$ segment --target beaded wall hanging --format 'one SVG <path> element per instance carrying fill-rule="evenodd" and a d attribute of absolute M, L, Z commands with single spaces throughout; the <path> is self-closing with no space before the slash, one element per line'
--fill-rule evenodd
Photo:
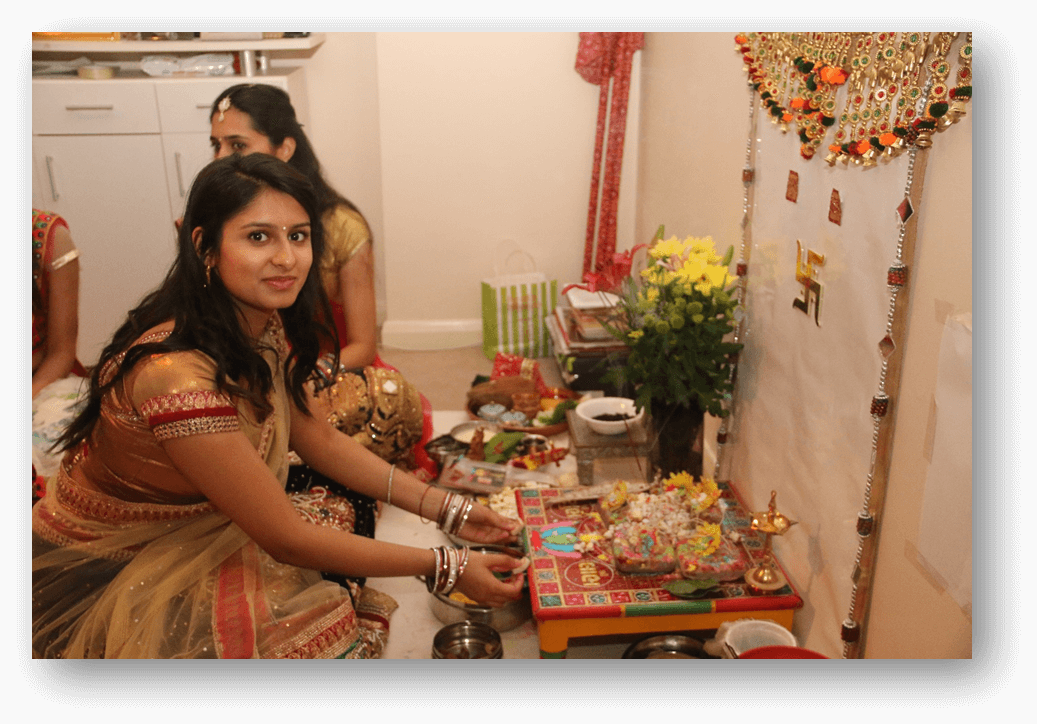
<path fill-rule="evenodd" d="M 972 34 L 954 55 L 950 50 L 959 33 L 941 32 L 816 33 L 740 33 L 735 39 L 750 80 L 772 122 L 784 132 L 796 128 L 802 157 L 810 159 L 827 143 L 826 162 L 871 166 L 914 147 L 931 147 L 934 132 L 942 132 L 963 118 L 972 95 Z M 953 64 L 955 85 L 949 84 Z"/>

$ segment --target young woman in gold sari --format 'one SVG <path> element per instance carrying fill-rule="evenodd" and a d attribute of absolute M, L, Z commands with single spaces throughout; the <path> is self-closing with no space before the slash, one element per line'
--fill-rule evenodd
<path fill-rule="evenodd" d="M 162 285 L 133 310 L 103 352 L 93 374 L 86 406 L 61 439 L 67 454 L 45 497 L 33 509 L 33 654 L 37 657 L 86 658 L 362 657 L 378 655 L 395 602 L 369 587 L 348 589 L 321 577 L 320 570 L 365 577 L 425 575 L 431 591 L 457 590 L 486 605 L 499 606 L 521 595 L 521 579 L 499 580 L 493 573 L 515 570 L 515 558 L 445 547 L 426 551 L 348 533 L 354 512 L 337 497 L 327 504 L 315 495 L 292 498 L 284 492 L 290 448 L 316 470 L 343 485 L 438 522 L 442 529 L 477 543 L 511 540 L 520 524 L 455 495 L 431 487 L 384 461 L 307 409 L 307 393 L 325 337 L 335 334 L 315 321 L 328 305 L 314 260 L 320 257 L 324 240 L 309 182 L 275 158 L 257 155 L 214 161 L 199 174 L 190 194 L 178 242 L 178 257 Z"/>

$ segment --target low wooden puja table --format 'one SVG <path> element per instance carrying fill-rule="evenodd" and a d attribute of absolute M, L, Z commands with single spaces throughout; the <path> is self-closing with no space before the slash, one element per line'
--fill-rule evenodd
<path fill-rule="evenodd" d="M 743 579 L 720 583 L 703 598 L 685 599 L 673 595 L 663 588 L 664 583 L 681 578 L 679 571 L 661 575 L 627 575 L 617 571 L 610 541 L 603 538 L 608 520 L 597 501 L 551 505 L 551 498 L 559 495 L 558 489 L 525 489 L 516 492 L 520 517 L 525 521 L 524 533 L 530 557 L 529 580 L 533 614 L 537 624 L 541 658 L 565 658 L 570 638 L 609 635 L 716 629 L 724 622 L 743 618 L 770 619 L 791 630 L 794 613 L 804 602 L 789 582 L 774 592 L 764 592 L 747 585 Z M 755 566 L 764 558 L 764 534 L 751 530 L 751 516 L 729 483 L 717 482 L 727 506 L 723 523 L 725 530 L 737 530 Z"/>

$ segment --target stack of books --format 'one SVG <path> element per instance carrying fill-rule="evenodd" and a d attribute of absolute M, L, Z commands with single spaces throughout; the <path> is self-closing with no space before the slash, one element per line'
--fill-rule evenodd
<path fill-rule="evenodd" d="M 595 293 L 579 289 L 571 289 L 564 296 L 552 314 L 545 318 L 545 323 L 551 336 L 563 380 L 570 388 L 577 390 L 604 390 L 612 394 L 616 389 L 600 379 L 611 366 L 624 363 L 629 350 L 623 341 L 613 336 L 606 325 L 621 326 L 621 314 L 617 305 L 618 299 L 613 295 L 599 292 Z"/>

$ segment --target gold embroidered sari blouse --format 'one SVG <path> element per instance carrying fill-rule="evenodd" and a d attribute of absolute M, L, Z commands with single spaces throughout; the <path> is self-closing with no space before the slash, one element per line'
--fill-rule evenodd
<path fill-rule="evenodd" d="M 230 398 L 215 389 L 215 363 L 208 356 L 194 350 L 154 355 L 138 363 L 109 394 L 103 403 L 100 417 L 89 443 L 90 452 L 73 471 L 72 476 L 81 484 L 127 501 L 175 504 L 189 504 L 203 501 L 172 464 L 161 445 L 164 440 L 191 435 L 241 430 L 283 485 L 287 474 L 288 423 L 288 399 L 275 350 L 264 353 L 271 365 L 274 379 L 273 412 L 260 424 L 245 404 L 239 410 Z M 264 342 L 285 348 L 282 329 L 269 327 Z M 155 342 L 165 338 L 171 330 L 170 323 L 142 337 L 140 342 Z M 102 379 L 111 378 L 123 359 L 121 354 L 103 371 Z"/>
<path fill-rule="evenodd" d="M 322 218 L 326 246 L 320 265 L 322 281 L 329 299 L 340 300 L 340 288 L 339 271 L 362 247 L 365 242 L 370 242 L 371 237 L 370 230 L 362 215 L 345 206 L 339 205 L 327 211 Z"/>

